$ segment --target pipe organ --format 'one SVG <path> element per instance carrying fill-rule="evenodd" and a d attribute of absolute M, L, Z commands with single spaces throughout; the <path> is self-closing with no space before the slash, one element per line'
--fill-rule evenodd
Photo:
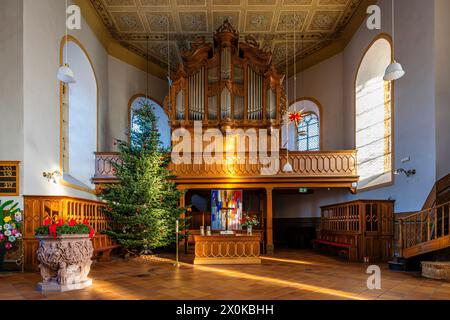
<path fill-rule="evenodd" d="M 178 67 L 177 71 L 171 74 L 172 84 L 169 95 L 165 101 L 165 107 L 171 121 L 172 128 L 180 126 L 193 127 L 195 121 L 202 121 L 204 126 L 213 127 L 257 127 L 276 128 L 281 125 L 282 114 L 286 108 L 285 92 L 283 87 L 284 75 L 278 72 L 272 62 L 272 53 L 262 50 L 254 37 L 248 36 L 240 43 L 239 34 L 227 20 L 214 33 L 213 43 L 208 43 L 202 38 L 193 43 L 191 49 L 181 53 L 184 62 Z"/>
<path fill-rule="evenodd" d="M 204 89 L 205 89 L 204 83 L 205 75 L 205 68 L 203 67 L 193 75 L 189 77 L 188 86 L 189 94 L 188 92 L 189 105 L 188 103 L 189 116 L 189 120 L 197 121 L 205 119 L 205 93 Z"/>

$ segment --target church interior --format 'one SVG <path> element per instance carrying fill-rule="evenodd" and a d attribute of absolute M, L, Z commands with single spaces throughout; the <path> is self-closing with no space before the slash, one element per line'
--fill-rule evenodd
<path fill-rule="evenodd" d="M 450 36 L 450 0 L 0 0 L 0 214 L 0 299 L 160 299 L 351 300 L 450 299 Z M 147 235 L 141 252 L 136 249 L 143 239 L 129 235 L 146 223 L 159 232 L 138 231 Z M 372 265 L 381 273 L 381 287 L 366 282 Z M 53 262 L 57 251 L 69 252 L 70 260 Z M 153 135 L 157 131 L 158 146 L 147 146 Z M 144 218 L 125 227 L 121 224 L 140 216 Z M 76 243 L 84 249 L 72 251 Z"/>

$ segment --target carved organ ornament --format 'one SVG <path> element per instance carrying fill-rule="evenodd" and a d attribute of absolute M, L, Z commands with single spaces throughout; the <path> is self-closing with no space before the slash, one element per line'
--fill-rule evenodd
<path fill-rule="evenodd" d="M 171 121 L 172 129 L 181 126 L 188 128 L 193 126 L 195 121 L 202 121 L 204 127 L 242 127 L 279 128 L 282 120 L 281 114 L 286 110 L 286 99 L 283 85 L 284 75 L 278 72 L 272 62 L 272 53 L 260 49 L 259 45 L 253 37 L 247 36 L 244 42 L 239 42 L 239 34 L 227 20 L 217 30 L 214 35 L 214 44 L 206 43 L 204 38 L 198 40 L 192 45 L 191 50 L 182 52 L 183 62 L 175 73 L 171 74 L 172 84 L 169 97 L 165 99 L 165 109 Z"/>

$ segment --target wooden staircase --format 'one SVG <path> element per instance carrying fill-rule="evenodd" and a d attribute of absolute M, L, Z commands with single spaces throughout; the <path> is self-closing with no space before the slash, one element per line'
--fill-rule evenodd
<path fill-rule="evenodd" d="M 436 206 L 421 211 L 405 217 L 399 218 L 399 234 L 398 253 L 401 258 L 407 259 L 435 251 L 441 250 L 450 247 L 450 202 Z"/>

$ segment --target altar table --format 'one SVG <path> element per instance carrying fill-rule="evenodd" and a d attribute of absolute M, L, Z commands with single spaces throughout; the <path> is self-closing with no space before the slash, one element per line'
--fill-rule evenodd
<path fill-rule="evenodd" d="M 248 235 L 242 234 L 226 235 L 214 234 L 210 236 L 194 235 L 195 247 L 195 255 L 194 264 L 204 265 L 207 264 L 261 264 L 260 251 L 261 234 Z"/>

